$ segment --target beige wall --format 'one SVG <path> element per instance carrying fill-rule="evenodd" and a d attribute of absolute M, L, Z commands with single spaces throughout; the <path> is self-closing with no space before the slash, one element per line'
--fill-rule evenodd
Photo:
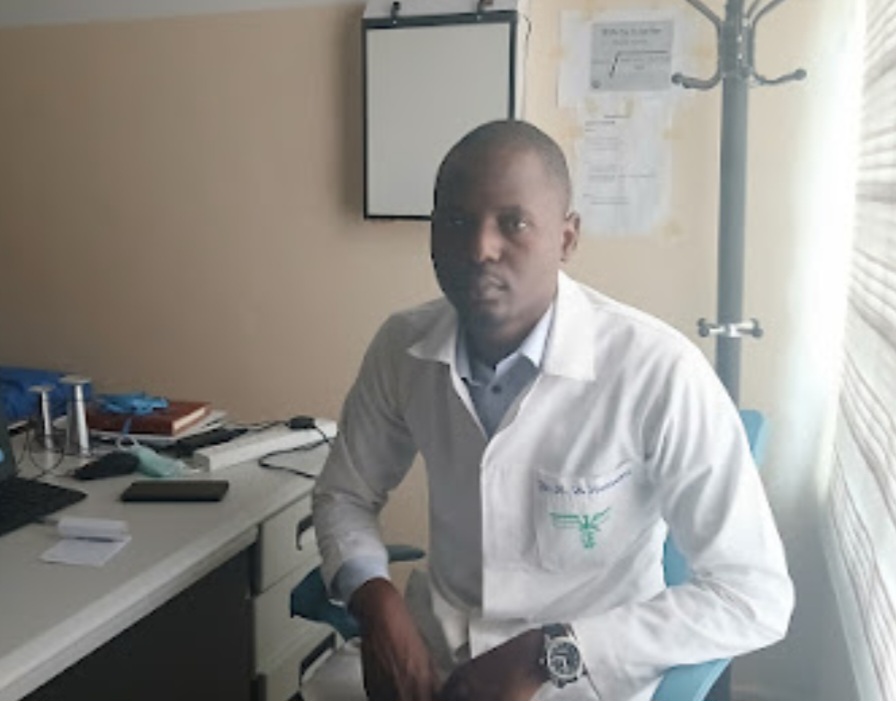
<path fill-rule="evenodd" d="M 429 269 L 427 228 L 421 223 L 365 223 L 361 217 L 360 4 L 204 17 L 0 30 L 0 286 L 0 363 L 73 370 L 91 376 L 100 391 L 144 390 L 173 396 L 207 398 L 244 420 L 281 418 L 299 413 L 336 417 L 368 341 L 388 312 L 432 297 L 438 292 Z M 387 529 L 398 538 L 426 543 L 426 500 L 419 467 L 387 513 Z"/>
<path fill-rule="evenodd" d="M 372 332 L 390 311 L 437 294 L 429 267 L 427 229 L 420 223 L 369 223 L 361 220 L 360 4 L 186 18 L 0 30 L 0 288 L 0 363 L 72 369 L 91 376 L 100 390 L 134 390 L 210 399 L 242 419 L 266 419 L 301 413 L 335 416 Z M 810 69 L 810 82 L 757 93 L 753 101 L 745 314 L 761 318 L 768 332 L 762 342 L 745 343 L 743 402 L 765 410 L 772 419 L 774 438 L 764 476 L 796 567 L 800 605 L 788 653 L 745 662 L 744 698 L 829 698 L 817 686 L 818 671 L 845 664 L 841 649 L 827 637 L 826 661 L 811 644 L 828 630 L 823 565 L 806 550 L 814 547 L 814 516 L 798 506 L 813 477 L 819 418 L 806 421 L 797 397 L 815 401 L 792 376 L 808 346 L 797 338 L 802 308 L 794 289 L 815 236 L 825 236 L 814 213 L 823 201 L 811 175 L 824 166 L 817 138 L 831 109 L 829 81 L 839 60 L 835 50 L 848 4 L 792 0 L 778 11 L 760 59 L 767 73 L 789 71 L 799 62 Z M 671 148 L 670 213 L 651 236 L 634 239 L 584 238 L 570 270 L 579 278 L 674 323 L 711 355 L 712 345 L 695 337 L 695 320 L 714 315 L 719 103 L 719 92 L 686 97 L 666 135 Z M 526 115 L 571 148 L 575 120 L 555 106 L 560 11 L 634 6 L 627 1 L 532 0 L 533 29 L 527 59 Z M 425 542 L 425 490 L 419 466 L 385 513 L 389 538 Z M 699 55 L 712 57 L 711 33 L 700 33 Z M 645 1 L 639 7 L 681 7 L 681 0 Z"/>
<path fill-rule="evenodd" d="M 345 6 L 199 18 L 14 30 L 0 32 L 0 154 L 2 279 L 9 292 L 0 303 L 3 361 L 74 369 L 92 376 L 102 389 L 142 389 L 209 398 L 245 418 L 272 418 L 300 412 L 335 415 L 369 336 L 389 310 L 436 294 L 429 270 L 426 230 L 421 224 L 364 224 L 360 216 L 360 113 L 359 6 Z"/>
<path fill-rule="evenodd" d="M 646 309 L 676 326 L 697 342 L 696 321 L 700 316 L 712 317 L 715 305 L 715 248 L 719 112 L 717 94 L 688 93 L 671 112 L 671 125 L 663 131 L 671 156 L 666 214 L 649 234 L 630 237 L 597 237 L 592 229 L 584 228 L 579 250 L 568 268 L 575 276 L 624 301 Z M 593 13 L 637 7 L 681 10 L 682 0 L 657 0 L 635 3 L 630 0 L 561 0 L 550 2 L 533 0 L 530 10 L 533 28 L 527 60 L 526 118 L 546 128 L 563 146 L 575 170 L 574 143 L 582 131 L 575 111 L 558 107 L 557 96 L 558 69 L 565 53 L 559 36 L 562 12 L 576 10 L 587 16 Z M 712 31 L 697 30 L 694 54 L 705 55 L 712 50 Z M 706 65 L 706 73 L 712 73 L 712 66 Z M 711 353 L 711 344 L 701 344 Z"/>

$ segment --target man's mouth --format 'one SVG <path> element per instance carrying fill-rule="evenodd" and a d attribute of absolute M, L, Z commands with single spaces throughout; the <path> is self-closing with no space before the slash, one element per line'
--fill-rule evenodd
<path fill-rule="evenodd" d="M 507 287 L 503 280 L 493 275 L 487 274 L 471 277 L 467 286 L 468 296 L 473 300 L 487 300 L 501 294 Z"/>

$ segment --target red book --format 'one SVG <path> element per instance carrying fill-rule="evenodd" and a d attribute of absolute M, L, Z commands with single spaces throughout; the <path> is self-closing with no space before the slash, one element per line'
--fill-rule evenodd
<path fill-rule="evenodd" d="M 95 404 L 87 405 L 86 418 L 88 426 L 92 430 L 108 432 L 121 432 L 129 420 L 128 433 L 173 436 L 198 423 L 210 413 L 210 406 L 209 402 L 174 400 L 169 400 L 167 408 L 157 409 L 147 414 L 141 415 L 122 414 L 103 411 L 101 407 Z"/>

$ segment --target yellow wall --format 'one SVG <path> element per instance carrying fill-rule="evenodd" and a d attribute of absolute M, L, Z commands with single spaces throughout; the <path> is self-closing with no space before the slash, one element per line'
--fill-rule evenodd
<path fill-rule="evenodd" d="M 361 219 L 360 3 L 158 20 L 0 29 L 0 363 L 69 369 L 91 376 L 100 391 L 136 390 L 210 399 L 241 419 L 269 419 L 302 413 L 335 417 L 370 336 L 389 312 L 437 294 L 429 265 L 427 227 L 421 223 L 368 223 Z M 799 620 L 814 621 L 827 593 L 815 591 L 821 563 L 804 555 L 814 546 L 814 519 L 798 507 L 815 469 L 818 410 L 794 399 L 817 400 L 798 380 L 798 371 L 815 347 L 800 340 L 806 256 L 831 222 L 814 214 L 829 203 L 815 181 L 833 146 L 818 140 L 837 105 L 830 100 L 844 24 L 852 4 L 791 0 L 772 16 L 759 59 L 767 73 L 786 72 L 800 64 L 811 70 L 807 83 L 758 92 L 752 100 L 745 315 L 759 317 L 768 331 L 762 342 L 745 341 L 742 398 L 770 415 L 775 433 L 764 475 L 796 568 Z M 584 237 L 570 270 L 576 277 L 673 323 L 712 354 L 712 344 L 696 338 L 695 319 L 714 316 L 718 161 L 719 91 L 685 97 L 666 136 L 671 149 L 670 214 L 652 235 L 636 239 Z M 532 32 L 527 55 L 526 115 L 571 148 L 575 120 L 555 105 L 559 20 L 563 9 L 595 10 L 636 6 L 625 0 L 531 0 Z M 387 535 L 425 543 L 425 491 L 419 467 L 386 512 Z M 787 659 L 769 681 L 761 666 L 744 686 L 794 687 L 792 697 L 805 697 L 815 672 L 790 678 L 818 637 L 818 623 L 799 623 Z M 698 54 L 711 73 L 712 33 L 700 30 Z M 683 7 L 681 0 L 646 0 L 638 7 Z"/>

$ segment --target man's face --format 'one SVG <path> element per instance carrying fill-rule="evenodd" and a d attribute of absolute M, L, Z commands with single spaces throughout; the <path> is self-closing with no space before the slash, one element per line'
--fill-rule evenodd
<path fill-rule="evenodd" d="M 557 180 L 550 176 L 535 151 L 493 147 L 459 154 L 446 166 L 436 199 L 431 228 L 431 253 L 438 282 L 468 331 L 476 336 L 520 343 L 554 300 L 559 265 L 573 252 L 578 236 L 578 218 L 567 213 L 566 195 Z"/>

